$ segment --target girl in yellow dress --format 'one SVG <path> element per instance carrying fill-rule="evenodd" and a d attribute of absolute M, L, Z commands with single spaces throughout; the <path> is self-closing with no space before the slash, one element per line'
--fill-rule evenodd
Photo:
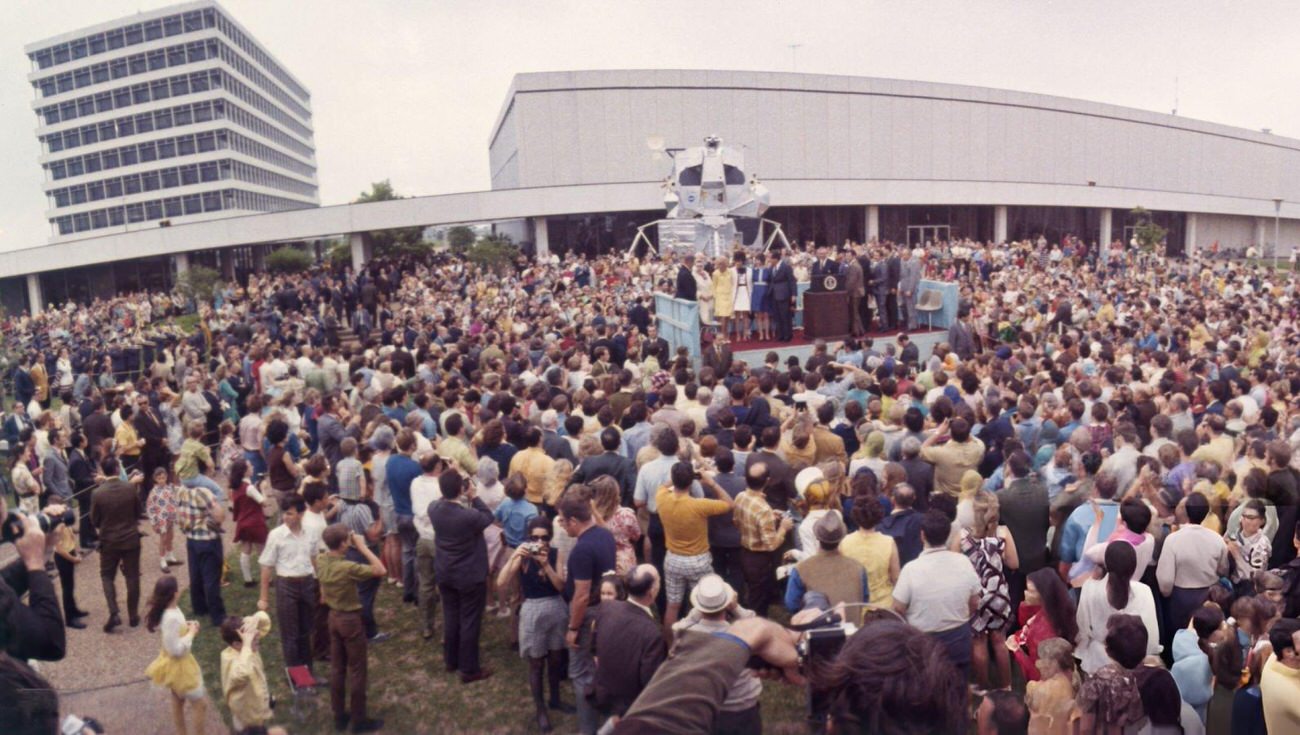
<path fill-rule="evenodd" d="M 194 717 L 194 733 L 204 735 L 206 720 L 206 700 L 202 677 L 198 664 L 190 650 L 199 628 L 198 622 L 185 620 L 178 603 L 180 597 L 178 583 L 174 576 L 162 576 L 155 585 L 146 616 L 146 628 L 151 632 L 161 628 L 162 642 L 159 656 L 145 669 L 146 676 L 156 685 L 171 692 L 174 724 L 178 735 L 187 735 L 184 710 L 187 700 L 191 705 Z"/>

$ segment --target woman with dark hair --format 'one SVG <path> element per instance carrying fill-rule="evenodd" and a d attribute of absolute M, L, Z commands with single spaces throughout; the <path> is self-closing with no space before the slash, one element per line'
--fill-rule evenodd
<path fill-rule="evenodd" d="M 1041 675 L 1036 663 L 1038 659 L 1038 647 L 1041 642 L 1050 638 L 1057 637 L 1070 641 L 1075 640 L 1078 632 L 1076 607 L 1065 584 L 1055 569 L 1044 567 L 1030 574 L 1026 582 L 1025 596 L 1018 609 L 1019 630 L 1007 638 L 1006 646 L 1013 654 L 1026 681 L 1038 681 Z"/>
<path fill-rule="evenodd" d="M 1106 664 L 1107 657 L 1104 645 L 1108 621 L 1113 615 L 1122 613 L 1139 617 L 1147 629 L 1147 653 L 1160 653 L 1159 634 L 1154 598 L 1149 587 L 1135 580 L 1136 555 L 1133 546 L 1127 543 L 1114 543 L 1107 546 L 1104 561 L 1105 576 L 1087 580 L 1082 588 L 1078 605 L 1077 620 L 1079 630 L 1076 654 L 1085 673 L 1092 674 Z"/>
<path fill-rule="evenodd" d="M 536 710 L 536 718 L 540 731 L 548 732 L 552 730 L 543 689 L 543 671 L 549 671 L 550 694 L 549 708 L 560 709 L 560 685 L 563 677 L 562 668 L 566 626 L 568 622 L 568 608 L 561 595 L 565 582 L 556 568 L 558 551 L 551 547 L 552 529 L 550 521 L 541 516 L 533 516 L 526 524 L 525 541 L 516 547 L 497 578 L 497 587 L 508 588 L 518 579 L 524 600 L 519 613 L 519 653 L 528 661 L 530 688 Z"/>
<path fill-rule="evenodd" d="M 157 686 L 168 690 L 171 696 L 174 723 L 178 734 L 187 732 L 184 712 L 186 702 L 190 703 L 195 720 L 195 730 L 201 733 L 205 731 L 206 697 L 201 671 L 190 648 L 200 627 L 197 622 L 186 620 L 179 607 L 180 593 L 176 577 L 168 575 L 158 578 L 150 598 L 145 618 L 147 628 L 151 633 L 161 628 L 162 643 L 160 653 L 146 669 L 145 674 Z"/>
<path fill-rule="evenodd" d="M 1104 636 L 1104 651 L 1107 661 L 1096 669 L 1081 687 L 1077 699 L 1079 715 L 1079 732 L 1103 735 L 1120 735 L 1141 722 L 1146 712 L 1143 695 L 1139 691 L 1137 671 L 1145 657 L 1149 641 L 1145 623 L 1136 616 L 1116 613 L 1107 620 Z M 1177 700 L 1177 688 L 1174 684 L 1174 699 Z"/>
<path fill-rule="evenodd" d="M 253 573 L 254 549 L 259 550 L 265 546 L 268 534 L 268 529 L 263 508 L 264 498 L 257 488 L 246 480 L 250 467 L 246 460 L 239 458 L 231 463 L 228 479 L 230 488 L 235 521 L 235 542 L 240 545 L 240 566 L 245 588 L 251 588 L 257 585 Z"/>
<path fill-rule="evenodd" d="M 851 516 L 858 529 L 845 537 L 840 546 L 840 553 L 862 564 L 867 573 L 871 604 L 887 607 L 891 605 L 893 587 L 900 575 L 900 559 L 897 545 L 892 537 L 882 533 L 876 528 L 885 515 L 884 508 L 875 493 L 855 494 L 852 504 Z M 871 476 L 875 476 L 866 472 L 862 477 Z M 855 487 L 859 484 L 856 477 L 854 483 Z"/>
<path fill-rule="evenodd" d="M 303 471 L 294 461 L 287 449 L 287 445 L 290 433 L 288 424 L 279 418 L 270 421 L 266 428 L 265 439 L 270 446 L 267 456 L 267 473 L 271 487 L 275 494 L 277 501 L 293 494 L 297 487 L 299 477 Z"/>
<path fill-rule="evenodd" d="M 1213 679 L 1213 692 L 1207 708 L 1206 724 L 1208 733 L 1233 733 L 1240 732 L 1232 727 L 1233 704 L 1238 690 L 1243 684 L 1243 669 L 1245 662 L 1242 646 L 1237 644 L 1237 630 L 1235 625 L 1228 625 L 1224 630 L 1224 640 L 1218 645 L 1213 646 L 1208 655 Z"/>

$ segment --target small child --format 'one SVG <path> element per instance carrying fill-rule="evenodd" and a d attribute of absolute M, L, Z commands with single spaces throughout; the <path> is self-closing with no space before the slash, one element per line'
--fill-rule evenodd
<path fill-rule="evenodd" d="M 1065 735 L 1072 732 L 1071 714 L 1074 708 L 1075 694 L 1073 647 L 1063 638 L 1056 637 L 1043 640 L 1039 645 L 1036 665 L 1041 675 L 1041 681 L 1029 681 L 1026 685 L 1025 703 L 1030 712 L 1029 731 L 1046 735 Z"/>
<path fill-rule="evenodd" d="M 235 521 L 235 542 L 240 545 L 240 567 L 246 589 L 257 585 L 253 575 L 253 551 L 265 547 L 268 531 L 263 505 L 265 499 L 258 489 L 245 480 L 250 466 L 243 458 L 237 458 L 231 464 L 228 477 Z"/>
<path fill-rule="evenodd" d="M 173 549 L 174 529 L 177 511 L 176 502 L 177 489 L 166 466 L 158 466 L 153 473 L 153 486 L 146 503 L 146 514 L 158 540 L 160 569 L 165 574 L 170 574 L 170 566 L 182 564 L 174 555 Z"/>
<path fill-rule="evenodd" d="M 235 424 L 229 420 L 224 420 L 219 427 L 220 440 L 218 452 L 218 466 L 223 473 L 229 474 L 231 466 L 236 459 L 243 458 L 244 454 L 243 450 L 236 440 Z"/>
<path fill-rule="evenodd" d="M 171 695 L 174 724 L 178 735 L 187 734 L 184 711 L 186 702 L 190 703 L 194 718 L 194 732 L 203 735 L 206 728 L 206 698 L 201 672 L 191 650 L 194 639 L 199 629 L 199 623 L 186 620 L 178 605 L 180 597 L 178 582 L 174 576 L 159 577 L 152 593 L 146 615 L 146 626 L 151 633 L 161 628 L 162 639 L 160 652 L 144 673 L 155 685 L 167 689 Z"/>
<path fill-rule="evenodd" d="M 249 727 L 265 727 L 272 715 L 272 703 L 260 651 L 260 640 L 268 634 L 271 628 L 271 621 L 266 612 L 260 611 L 246 618 L 228 616 L 220 628 L 221 638 L 227 645 L 220 655 L 220 677 L 224 697 L 233 720 L 234 730 L 239 731 Z"/>

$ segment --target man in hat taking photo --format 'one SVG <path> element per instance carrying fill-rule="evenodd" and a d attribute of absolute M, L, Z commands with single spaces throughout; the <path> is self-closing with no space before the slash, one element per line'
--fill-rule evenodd
<path fill-rule="evenodd" d="M 675 652 L 685 633 L 713 634 L 723 632 L 736 620 L 755 617 L 755 612 L 740 606 L 736 591 L 719 575 L 712 574 L 704 576 L 689 594 L 693 610 L 673 627 Z M 712 732 L 743 733 L 762 733 L 762 722 L 759 702 L 762 692 L 762 682 L 755 674 L 754 670 L 745 668 L 730 686 L 713 723 Z"/>

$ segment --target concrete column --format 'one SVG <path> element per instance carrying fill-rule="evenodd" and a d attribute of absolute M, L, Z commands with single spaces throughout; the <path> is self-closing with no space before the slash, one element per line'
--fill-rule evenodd
<path fill-rule="evenodd" d="M 549 234 L 547 224 L 547 218 L 543 217 L 534 217 L 531 221 L 533 233 L 535 256 L 538 260 L 549 257 L 550 253 L 549 246 Z"/>
<path fill-rule="evenodd" d="M 1259 252 L 1260 256 L 1262 257 L 1265 245 L 1268 241 L 1269 237 L 1267 228 L 1269 224 L 1265 218 L 1256 218 L 1255 224 L 1254 243 Z"/>
<path fill-rule="evenodd" d="M 1197 250 L 1197 213 L 1187 213 L 1185 221 L 1185 232 L 1183 248 L 1184 256 L 1189 257 Z"/>
<path fill-rule="evenodd" d="M 868 241 L 874 240 L 879 241 L 880 237 L 879 218 L 880 211 L 878 205 L 868 205 L 866 213 L 866 236 Z"/>
<path fill-rule="evenodd" d="M 252 245 L 252 251 L 253 269 L 255 273 L 261 274 L 266 272 L 265 257 L 267 253 L 267 246 L 263 245 Z"/>
<path fill-rule="evenodd" d="M 29 274 L 26 276 L 29 307 L 29 314 L 34 315 L 42 313 L 44 308 L 44 304 L 39 274 Z"/>
<path fill-rule="evenodd" d="M 994 243 L 1003 243 L 1007 241 L 1007 206 L 998 205 L 994 207 Z"/>
<path fill-rule="evenodd" d="M 233 282 L 235 279 L 235 254 L 233 248 L 227 248 L 219 252 L 220 263 L 222 274 L 222 278 L 228 282 Z"/>
<path fill-rule="evenodd" d="M 371 249 L 369 243 L 367 243 L 363 233 L 352 233 L 350 236 L 351 260 L 353 271 L 359 271 L 371 257 Z"/>
<path fill-rule="evenodd" d="M 189 268 L 188 253 L 176 253 L 173 257 L 176 272 L 178 276 L 188 271 Z"/>
<path fill-rule="evenodd" d="M 1113 238 L 1113 212 L 1110 207 L 1100 209 L 1100 220 L 1098 238 L 1098 246 L 1101 248 L 1108 248 Z"/>

